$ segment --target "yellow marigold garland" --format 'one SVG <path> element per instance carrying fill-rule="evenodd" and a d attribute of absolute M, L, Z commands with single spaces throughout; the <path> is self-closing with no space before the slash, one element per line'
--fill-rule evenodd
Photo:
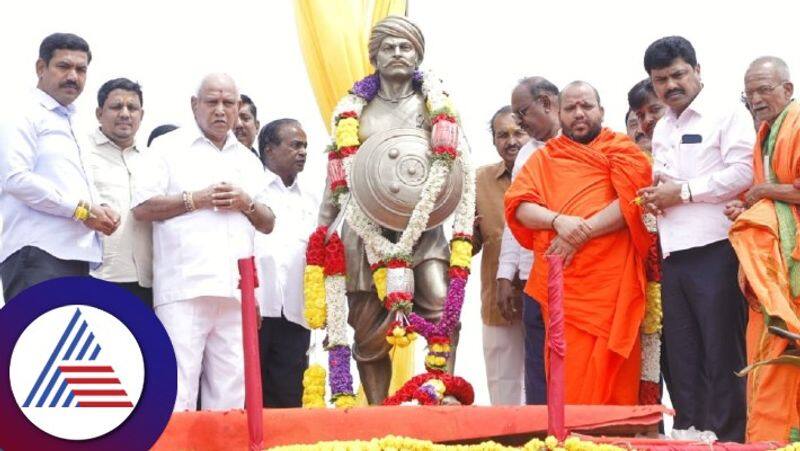
<path fill-rule="evenodd" d="M 643 329 L 643 333 L 650 334 L 660 332 L 662 328 L 663 313 L 661 299 L 661 283 L 652 281 L 647 283 L 646 292 L 646 302 L 645 315 Z"/>
<path fill-rule="evenodd" d="M 335 407 L 340 408 L 348 408 L 355 407 L 356 403 L 356 395 L 345 394 L 347 395 L 341 395 L 337 397 L 333 400 Z"/>
<path fill-rule="evenodd" d="M 396 323 L 389 331 L 386 338 L 388 343 L 394 346 L 405 347 L 411 344 L 417 338 L 417 334 L 411 329 L 407 327 L 403 327 Z"/>
<path fill-rule="evenodd" d="M 623 451 L 624 448 L 608 444 L 599 444 L 574 437 L 569 437 L 562 444 L 552 435 L 543 440 L 533 439 L 520 448 L 502 445 L 493 441 L 488 441 L 471 445 L 448 445 L 434 443 L 430 441 L 390 435 L 382 438 L 376 438 L 369 441 L 337 441 L 321 442 L 311 445 L 290 445 L 270 448 L 274 451 L 324 451 L 331 450 L 364 451 L 392 450 L 401 451 L 509 451 L 513 450 L 532 451 L 560 450 L 571 451 Z M 786 451 L 791 451 L 793 448 L 787 446 Z"/>
<path fill-rule="evenodd" d="M 305 370 L 302 383 L 304 388 L 303 392 L 302 401 L 303 407 L 312 408 L 322 408 L 326 407 L 325 399 L 325 391 L 326 371 L 320 364 L 312 364 Z"/>
<path fill-rule="evenodd" d="M 794 442 L 776 450 L 777 451 L 800 451 L 800 442 Z"/>
<path fill-rule="evenodd" d="M 308 324 L 311 329 L 319 329 L 324 326 L 326 318 L 326 297 L 324 281 L 324 271 L 322 266 L 312 265 L 305 266 L 304 277 L 304 289 L 305 301 L 304 316 Z"/>
<path fill-rule="evenodd" d="M 337 148 L 340 149 L 347 147 L 355 147 L 360 145 L 358 134 L 359 123 L 358 119 L 351 117 L 340 119 L 337 123 L 335 140 Z"/>

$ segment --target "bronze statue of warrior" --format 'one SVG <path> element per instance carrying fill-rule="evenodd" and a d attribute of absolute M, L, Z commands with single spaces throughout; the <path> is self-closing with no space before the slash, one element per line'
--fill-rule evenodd
<path fill-rule="evenodd" d="M 413 81 L 414 73 L 424 57 L 424 37 L 417 26 L 403 17 L 390 16 L 373 26 L 369 41 L 369 58 L 377 73 L 380 83 L 377 93 L 364 108 L 359 119 L 359 139 L 362 144 L 377 133 L 395 129 L 414 129 L 431 130 L 431 120 L 426 109 L 425 98 Z M 379 404 L 387 397 L 391 376 L 391 364 L 388 354 L 391 346 L 386 339 L 387 329 L 395 316 L 385 309 L 377 294 L 363 241 L 345 221 L 342 228 L 342 238 L 346 251 L 347 279 L 346 285 L 349 304 L 348 322 L 354 329 L 353 355 L 357 363 L 361 381 L 370 405 Z M 431 321 L 439 321 L 447 294 L 450 250 L 441 224 L 424 232 L 413 249 L 414 299 L 413 311 Z M 339 207 L 334 198 L 328 181 L 319 215 L 319 225 L 331 226 L 339 213 Z M 447 370 L 452 372 L 458 336 L 456 331 L 451 339 L 452 350 Z M 383 235 L 395 243 L 399 237 L 400 232 L 382 228 Z"/>

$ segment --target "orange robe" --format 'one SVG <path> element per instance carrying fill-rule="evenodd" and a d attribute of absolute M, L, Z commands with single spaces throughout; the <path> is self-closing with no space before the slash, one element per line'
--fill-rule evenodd
<path fill-rule="evenodd" d="M 800 333 L 800 297 L 793 298 L 789 286 L 788 269 L 781 252 L 779 229 L 775 203 L 764 198 L 738 217 L 730 232 L 730 240 L 740 261 L 740 281 L 750 304 L 747 332 L 748 380 L 747 387 L 748 417 L 746 441 L 789 441 L 791 428 L 800 427 L 800 356 L 780 358 L 787 349 L 788 341 L 768 332 L 764 313 L 773 318 L 781 318 L 790 332 Z M 775 142 L 771 164 L 779 184 L 791 184 L 800 176 L 800 105 L 793 102 L 789 106 Z M 754 151 L 754 179 L 756 184 L 765 183 L 762 146 L 771 128 L 765 123 L 760 128 Z M 800 258 L 800 246 L 795 246 L 792 256 Z M 795 204 L 791 209 L 797 221 L 798 211 Z"/>
<path fill-rule="evenodd" d="M 617 199 L 628 227 L 588 241 L 576 254 L 570 266 L 564 269 L 564 301 L 566 349 L 565 372 L 566 402 L 570 404 L 637 404 L 641 369 L 640 326 L 644 316 L 646 282 L 644 262 L 653 239 L 643 225 L 641 208 L 634 202 L 637 190 L 650 184 L 652 179 L 651 166 L 644 154 L 626 135 L 604 129 L 593 142 L 583 145 L 562 136 L 550 140 L 529 159 L 505 195 L 505 212 L 508 225 L 521 245 L 534 251 L 535 261 L 524 292 L 540 302 L 546 324 L 549 317 L 547 299 L 547 265 L 544 254 L 556 232 L 549 230 L 534 230 L 526 228 L 516 219 L 516 208 L 523 202 L 535 203 L 563 214 L 589 218 Z"/>

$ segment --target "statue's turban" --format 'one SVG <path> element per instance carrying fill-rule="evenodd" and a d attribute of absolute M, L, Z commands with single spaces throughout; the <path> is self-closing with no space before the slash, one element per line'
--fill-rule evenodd
<path fill-rule="evenodd" d="M 425 44 L 423 35 L 419 28 L 413 23 L 404 17 L 398 16 L 388 16 L 373 27 L 370 35 L 368 47 L 369 57 L 370 61 L 374 63 L 381 44 L 384 39 L 388 37 L 397 37 L 409 40 L 415 48 L 418 58 L 418 63 L 422 62 L 424 55 L 424 50 Z"/>

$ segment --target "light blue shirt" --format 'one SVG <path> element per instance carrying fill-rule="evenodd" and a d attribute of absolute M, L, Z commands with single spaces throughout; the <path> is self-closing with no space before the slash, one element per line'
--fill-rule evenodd
<path fill-rule="evenodd" d="M 0 122 L 0 182 L 2 189 L 0 196 L 0 214 L 3 220 L 2 243 L 0 250 L 0 262 L 24 246 L 34 246 L 60 259 L 98 263 L 102 261 L 102 249 L 97 233 L 72 217 L 80 199 L 92 203 L 98 199 L 84 165 L 84 159 L 76 139 L 71 118 L 74 112 L 74 104 L 66 107 L 41 90 L 34 89 L 29 100 L 10 120 Z"/>

